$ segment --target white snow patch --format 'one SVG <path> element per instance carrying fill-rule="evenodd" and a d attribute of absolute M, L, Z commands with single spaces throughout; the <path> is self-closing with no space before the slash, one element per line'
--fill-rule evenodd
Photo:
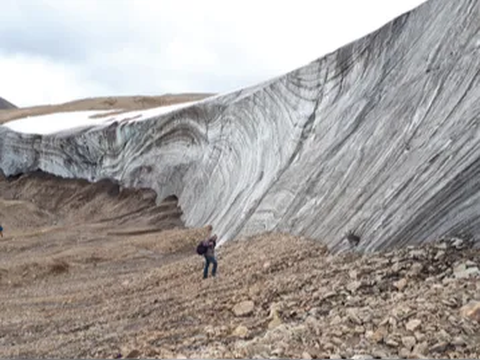
<path fill-rule="evenodd" d="M 110 122 L 116 121 L 121 122 L 125 121 L 130 122 L 134 122 L 138 121 L 147 120 L 155 117 L 161 115 L 177 110 L 188 107 L 194 104 L 200 103 L 202 100 L 198 101 L 195 101 L 159 107 L 146 110 L 133 111 L 111 116 L 112 117 L 105 118 Z"/>
<path fill-rule="evenodd" d="M 2 125 L 14 131 L 29 134 L 39 134 L 44 135 L 83 126 L 90 126 L 104 123 L 106 118 L 90 118 L 90 116 L 112 112 L 110 110 L 106 111 L 90 111 L 68 112 L 62 112 L 44 115 L 32 116 L 11 121 Z"/>
<path fill-rule="evenodd" d="M 183 108 L 190 106 L 201 101 L 194 101 L 184 103 L 159 107 L 146 110 L 133 111 L 96 118 L 91 117 L 95 115 L 104 115 L 110 113 L 114 113 L 118 111 L 123 111 L 120 109 L 116 110 L 90 111 L 64 112 L 28 117 L 7 122 L 3 126 L 20 133 L 45 135 L 52 134 L 72 129 L 86 127 L 110 124 L 115 121 L 120 122 L 126 121 L 131 122 L 146 120 Z"/>

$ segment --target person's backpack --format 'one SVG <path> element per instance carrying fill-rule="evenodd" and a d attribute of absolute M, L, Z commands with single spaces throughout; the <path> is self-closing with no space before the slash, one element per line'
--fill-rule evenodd
<path fill-rule="evenodd" d="M 196 250 L 198 255 L 204 255 L 207 251 L 208 247 L 205 242 L 206 241 L 201 241 L 198 245 Z"/>

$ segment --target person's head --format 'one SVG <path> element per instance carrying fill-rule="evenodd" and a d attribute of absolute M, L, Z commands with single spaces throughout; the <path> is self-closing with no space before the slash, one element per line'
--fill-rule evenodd
<path fill-rule="evenodd" d="M 214 241 L 217 241 L 218 237 L 216 234 L 214 234 L 211 239 Z"/>

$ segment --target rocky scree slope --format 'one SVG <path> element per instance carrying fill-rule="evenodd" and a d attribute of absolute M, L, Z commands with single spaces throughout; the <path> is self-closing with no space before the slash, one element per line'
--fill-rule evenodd
<path fill-rule="evenodd" d="M 325 242 L 333 249 L 340 250 L 344 245 L 341 234 L 350 228 L 361 237 L 360 248 L 368 250 L 429 241 L 444 235 L 458 235 L 462 232 L 480 236 L 480 184 L 477 180 L 480 170 L 480 75 L 480 45 L 479 2 L 475 0 L 431 0 L 371 34 L 286 75 L 251 88 L 203 100 L 191 106 L 144 121 L 119 123 L 47 136 L 18 134 L 0 126 L 0 168 L 7 176 L 39 169 L 64 177 L 82 178 L 92 181 L 104 178 L 115 179 L 126 187 L 151 187 L 158 195 L 158 201 L 173 194 L 178 197 L 186 226 L 201 226 L 212 223 L 224 241 L 265 231 L 278 231 L 307 236 Z"/>
<path fill-rule="evenodd" d="M 84 262 L 81 253 L 74 258 L 56 252 L 54 259 L 67 259 L 69 266 L 66 270 L 33 279 L 27 277 L 14 284 L 1 283 L 0 319 L 5 330 L 0 339 L 0 353 L 3 357 L 108 358 L 329 358 L 478 358 L 480 354 L 480 311 L 479 250 L 471 247 L 469 242 L 459 239 L 449 239 L 424 245 L 365 255 L 353 252 L 334 256 L 316 241 L 279 234 L 269 234 L 242 241 L 231 241 L 220 249 L 219 278 L 201 281 L 202 263 L 198 256 L 185 253 L 180 258 L 173 252 L 155 266 L 131 252 L 119 254 L 112 250 L 96 263 Z M 165 241 L 161 234 L 154 240 L 157 244 Z M 17 245 L 11 242 L 9 253 L 14 253 Z"/>
<path fill-rule="evenodd" d="M 167 358 L 351 358 L 355 359 L 392 358 L 477 358 L 480 353 L 479 249 L 472 249 L 472 243 L 461 239 L 446 239 L 427 245 L 406 248 L 367 256 L 356 253 L 333 255 L 311 241 L 277 234 L 251 238 L 248 242 L 234 242 L 225 248 L 223 262 L 230 265 L 214 285 L 198 283 L 198 287 L 183 286 L 181 298 L 183 305 L 168 311 L 175 325 L 164 324 L 155 331 L 141 331 L 135 338 L 125 337 L 125 344 L 118 348 L 120 356 L 149 356 Z M 190 264 L 180 266 L 184 281 L 195 273 L 194 267 Z M 259 249 L 247 258 L 238 255 L 246 250 L 250 241 Z M 177 265 L 162 270 L 162 282 L 166 280 Z"/>

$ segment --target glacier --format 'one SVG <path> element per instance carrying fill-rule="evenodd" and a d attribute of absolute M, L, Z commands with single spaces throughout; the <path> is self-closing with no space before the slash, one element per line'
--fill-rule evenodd
<path fill-rule="evenodd" d="M 430 0 L 372 33 L 296 70 L 261 84 L 165 111 L 131 114 L 56 132 L 30 134 L 9 123 L 0 126 L 0 170 L 8 176 L 39 170 L 67 178 L 82 178 L 91 181 L 110 178 L 125 187 L 153 188 L 159 202 L 170 195 L 178 196 L 186 226 L 213 225 L 222 242 L 271 230 L 310 237 L 325 243 L 334 250 L 344 247 L 343 233 L 350 229 L 361 238 L 359 249 L 369 251 L 430 241 L 443 236 L 479 236 L 480 230 L 480 2 L 473 0 Z M 64 113 L 64 121 L 68 123 L 69 115 Z"/>

